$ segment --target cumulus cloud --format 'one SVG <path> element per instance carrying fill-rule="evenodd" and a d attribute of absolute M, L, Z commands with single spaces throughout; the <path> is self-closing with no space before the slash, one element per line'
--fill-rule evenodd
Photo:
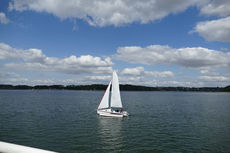
<path fill-rule="evenodd" d="M 151 45 L 144 48 L 137 46 L 126 47 L 122 47 L 118 48 L 117 53 L 113 57 L 119 60 L 121 60 L 127 62 L 136 64 L 155 65 L 159 64 L 170 65 L 174 64 L 175 65 L 192 68 L 207 68 L 211 67 L 215 68 L 224 67 L 229 67 L 230 65 L 230 53 L 227 53 L 200 47 L 187 48 L 183 48 L 175 49 L 168 46 L 155 45 Z"/>
<path fill-rule="evenodd" d="M 207 21 L 203 22 L 199 22 L 194 29 L 194 32 L 198 32 L 199 34 L 200 35 L 206 39 L 206 40 L 211 41 L 215 41 L 230 42 L 230 17 L 225 17 L 227 18 L 223 18 L 215 20 Z M 229 7 L 230 9 L 230 6 Z"/>
<path fill-rule="evenodd" d="M 41 50 L 37 49 L 26 49 L 28 50 L 20 49 L 12 48 L 12 47 L 6 44 L 2 43 L 0 43 L 0 60 L 5 60 L 10 59 L 15 61 L 9 63 L 9 62 L 5 64 L 5 67 L 12 69 L 30 70 L 39 71 L 50 71 L 71 74 L 92 73 L 108 73 L 112 71 L 112 66 L 113 64 L 110 58 L 101 59 L 100 57 L 94 57 L 90 55 L 84 55 L 77 57 L 73 55 L 69 57 L 63 58 L 62 59 L 54 57 L 47 57 Z M 22 59 L 22 61 L 17 61 L 15 62 L 16 59 Z"/>
<path fill-rule="evenodd" d="M 173 72 L 169 71 L 157 72 L 159 71 L 146 71 L 145 72 L 144 67 L 137 67 L 133 68 L 125 68 L 121 73 L 121 74 L 126 75 L 143 76 L 158 77 L 172 77 L 174 76 Z"/>
<path fill-rule="evenodd" d="M 200 34 L 199 35 L 203 37 L 207 40 L 209 41 L 213 41 L 230 42 L 230 16 L 229 18 L 230 12 L 230 1 L 228 0 L 205 0 L 200 6 L 200 11 L 202 15 L 213 16 L 224 17 L 226 18 L 222 18 L 214 20 L 200 22 L 197 24 L 192 32 L 196 32 Z"/>
<path fill-rule="evenodd" d="M 86 21 L 91 25 L 96 26 L 106 26 L 110 25 L 119 26 L 135 22 L 146 23 L 160 19 L 172 13 L 177 13 L 183 11 L 189 7 L 196 4 L 198 0 L 173 0 L 147 0 L 143 1 L 137 0 L 79 0 L 67 0 L 69 1 L 61 0 L 13 0 L 9 5 L 9 10 L 15 10 L 19 11 L 32 10 L 38 12 L 45 12 L 53 14 L 61 19 L 72 18 L 82 19 Z"/>
<path fill-rule="evenodd" d="M 0 60 L 11 59 L 16 59 L 18 56 L 17 52 L 14 52 L 16 51 L 9 46 L 9 45 L 2 43 L 0 43 Z"/>
<path fill-rule="evenodd" d="M 125 75 L 141 75 L 144 71 L 144 67 L 137 67 L 135 68 L 125 68 L 121 73 Z"/>
<path fill-rule="evenodd" d="M 125 77 L 124 76 L 122 77 L 123 76 L 119 77 L 119 80 L 121 84 L 126 84 L 141 85 L 147 85 L 147 82 L 149 82 L 142 77 L 143 76 L 139 76 Z M 148 86 L 152 86 L 152 84 L 148 84 Z"/>
<path fill-rule="evenodd" d="M 1 12 L 0 13 L 0 23 L 3 24 L 8 24 L 9 23 L 9 19 L 6 17 L 5 13 Z"/>
<path fill-rule="evenodd" d="M 201 14 L 207 15 L 211 16 L 210 15 L 222 16 L 221 17 L 230 15 L 230 1 L 228 0 L 209 0 L 209 2 L 208 0 L 206 4 L 205 2 L 201 9 Z"/>

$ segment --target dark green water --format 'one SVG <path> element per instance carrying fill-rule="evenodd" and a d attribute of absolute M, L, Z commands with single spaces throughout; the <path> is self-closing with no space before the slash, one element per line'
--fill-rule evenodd
<path fill-rule="evenodd" d="M 14 91 L 0 90 L 0 141 L 4 141 L 29 146 L 56 151 L 63 153 L 88 152 L 187 152 L 230 152 L 230 93 L 180 92 L 120 92 L 125 109 L 132 115 L 124 119 L 117 118 L 110 118 L 100 117 L 96 115 L 96 110 L 97 104 L 103 94 L 103 91 L 68 91 L 54 90 L 26 91 L 22 90 L 18 91 Z"/>

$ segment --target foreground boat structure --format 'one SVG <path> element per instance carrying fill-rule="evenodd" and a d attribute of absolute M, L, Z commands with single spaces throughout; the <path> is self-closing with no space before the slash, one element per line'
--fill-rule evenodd
<path fill-rule="evenodd" d="M 117 73 L 114 70 L 113 75 L 113 77 L 108 86 L 100 102 L 99 103 L 97 111 L 97 114 L 102 116 L 113 117 L 124 117 L 129 115 L 125 110 L 124 112 L 123 108 L 120 95 L 119 84 Z M 110 95 L 110 90 L 112 84 L 112 90 Z"/>
<path fill-rule="evenodd" d="M 0 141 L 0 153 L 56 153 L 58 152 L 49 151 L 41 149 L 30 147 L 20 145 L 4 142 Z"/>

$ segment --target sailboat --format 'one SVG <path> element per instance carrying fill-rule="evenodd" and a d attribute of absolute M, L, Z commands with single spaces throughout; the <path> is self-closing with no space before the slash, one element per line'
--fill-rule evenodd
<path fill-rule="evenodd" d="M 119 84 L 118 77 L 116 71 L 114 71 L 113 74 L 112 80 L 110 81 L 108 86 L 100 102 L 99 103 L 97 110 L 97 114 L 102 116 L 115 117 L 122 117 L 130 115 L 125 111 L 124 112 L 123 108 L 120 95 Z M 112 90 L 110 95 L 110 90 L 112 84 Z"/>

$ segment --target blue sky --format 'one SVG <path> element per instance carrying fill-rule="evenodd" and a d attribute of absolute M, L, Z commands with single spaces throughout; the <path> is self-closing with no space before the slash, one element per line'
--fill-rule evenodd
<path fill-rule="evenodd" d="M 119 77 L 121 83 L 125 83 L 150 86 L 188 86 L 192 87 L 207 86 L 225 86 L 230 85 L 230 3 L 228 0 L 187 0 L 189 1 L 178 0 L 173 2 L 170 0 L 148 0 L 144 1 L 114 0 L 103 1 L 101 0 L 71 0 L 67 1 L 59 0 L 53 2 L 49 0 L 44 1 L 40 0 L 27 1 L 27 0 L 4 0 L 0 2 L 0 84 L 27 84 L 31 85 L 42 84 L 77 84 L 108 83 L 111 78 L 111 74 L 112 70 L 117 70 Z"/>

